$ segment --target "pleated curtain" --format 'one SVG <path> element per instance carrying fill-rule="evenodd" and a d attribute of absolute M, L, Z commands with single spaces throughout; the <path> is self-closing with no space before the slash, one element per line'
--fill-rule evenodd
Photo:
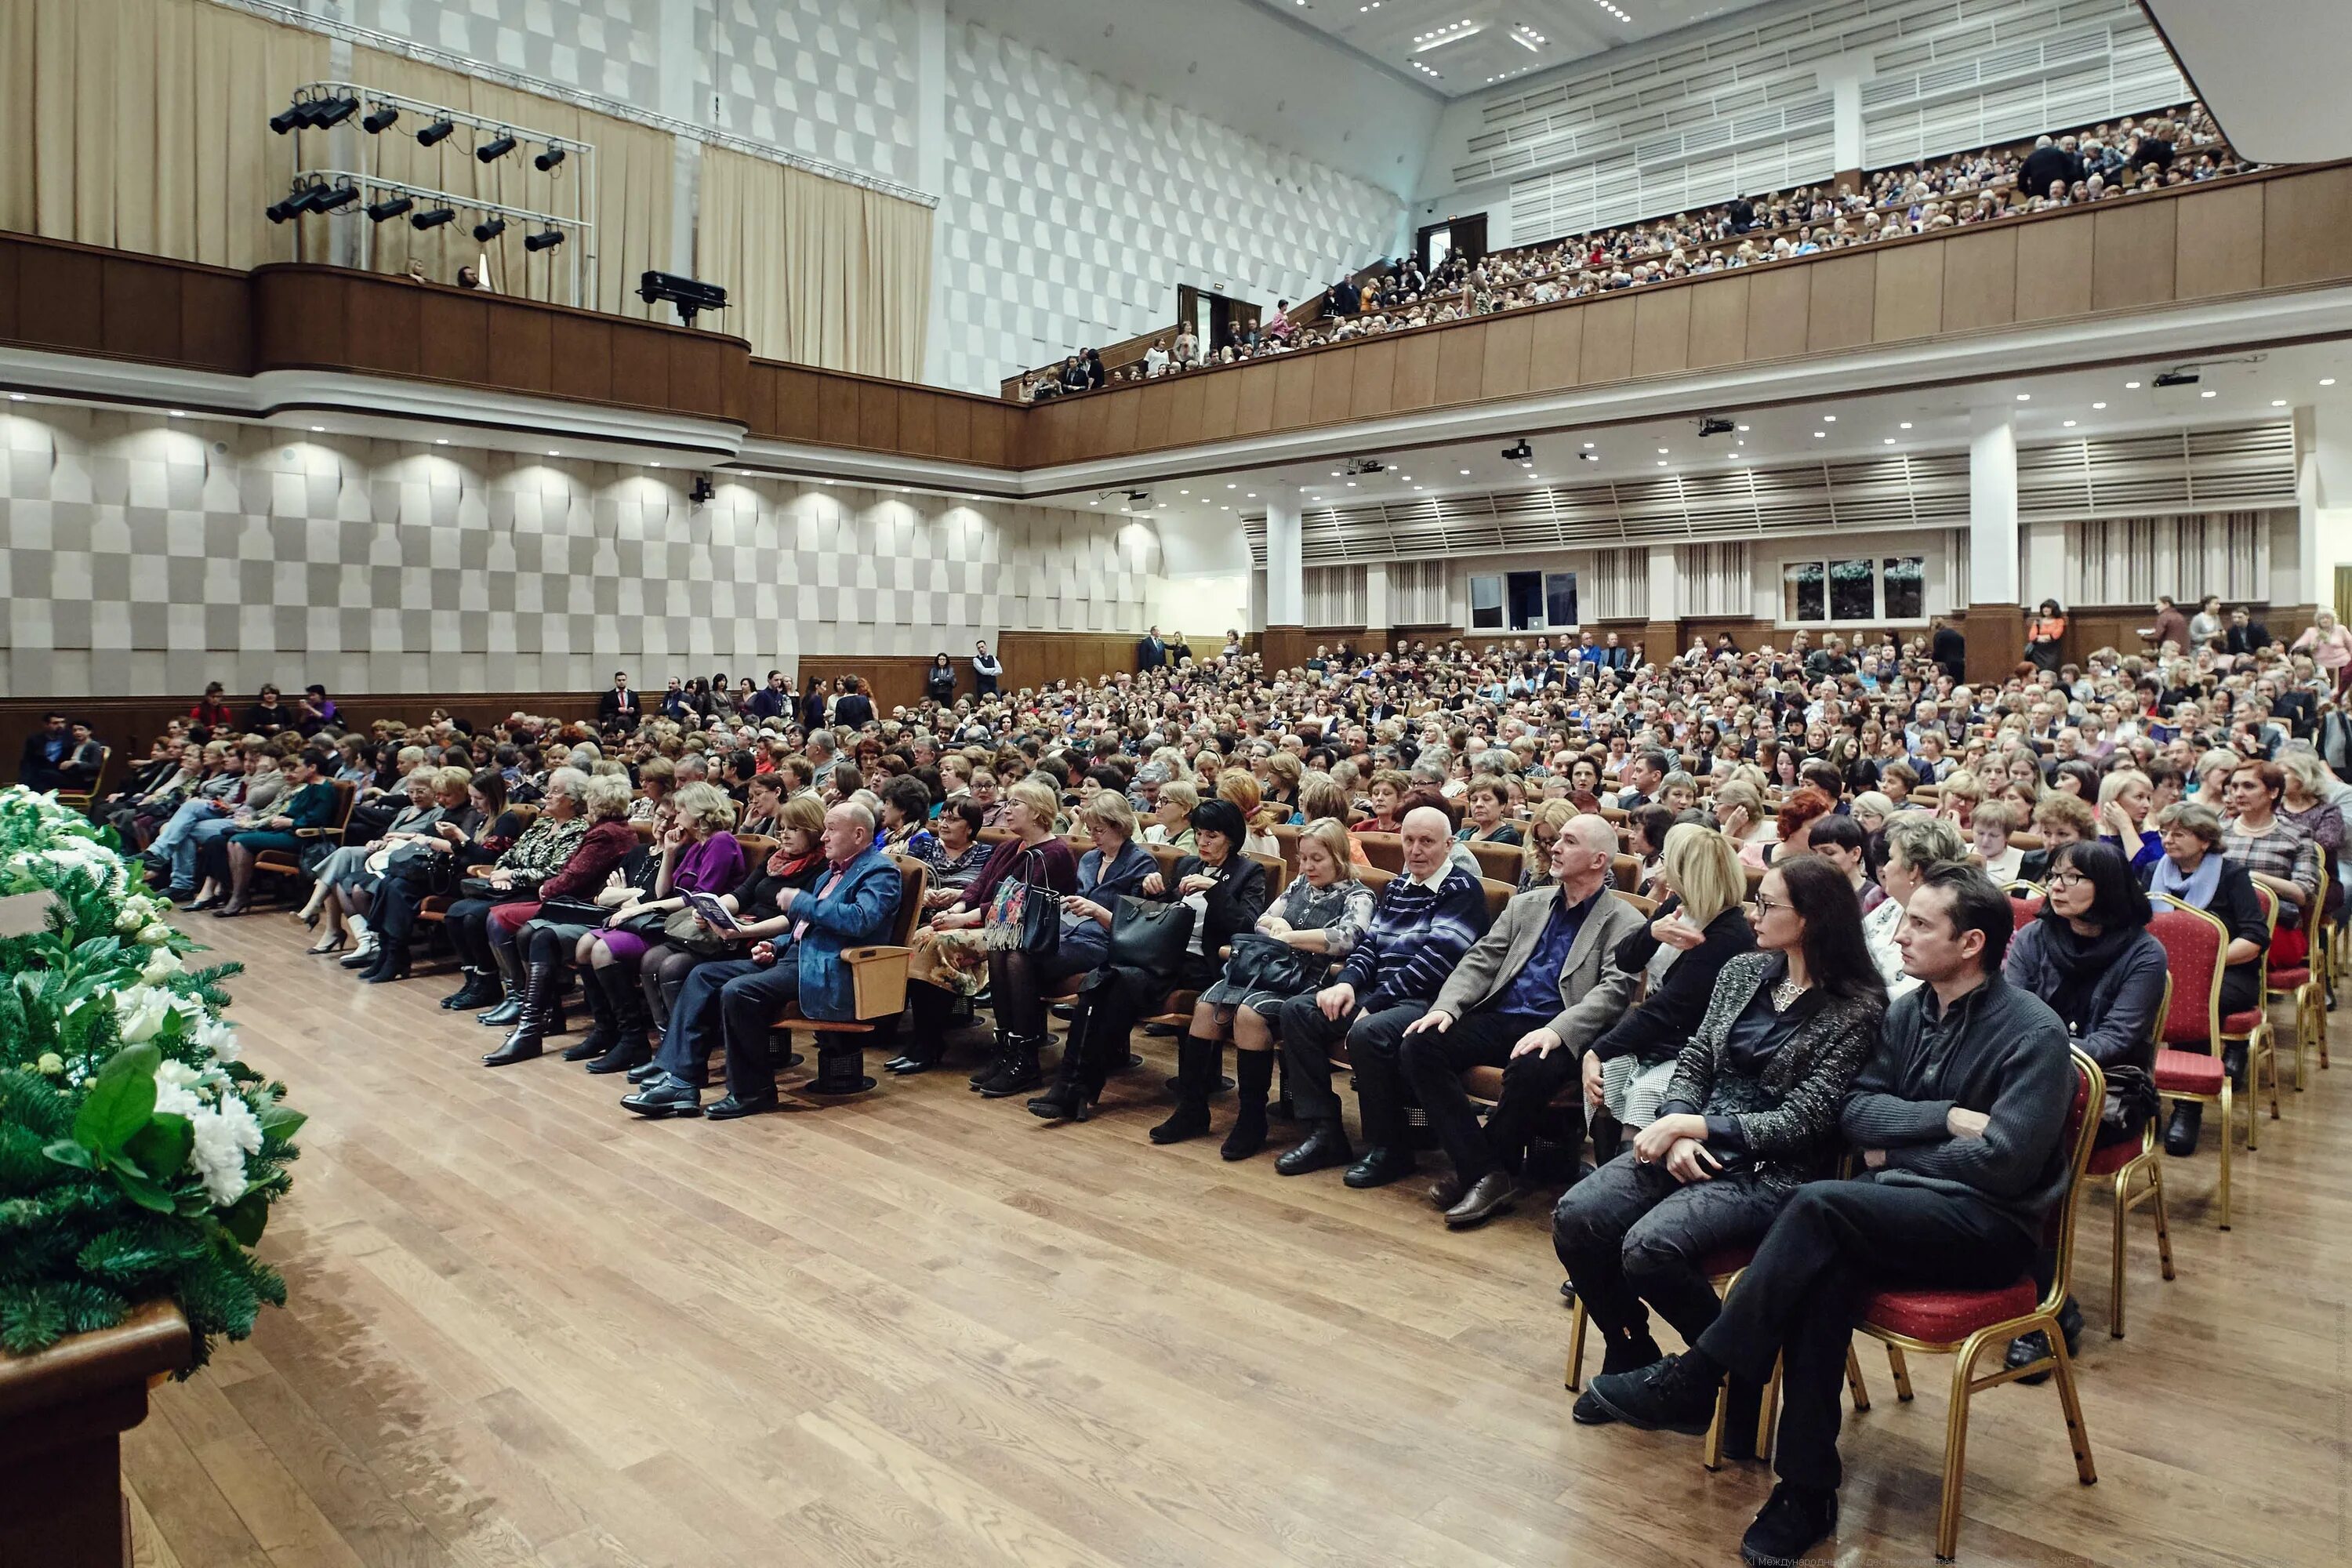
<path fill-rule="evenodd" d="M 697 275 L 729 289 L 730 308 L 720 319 L 724 331 L 749 340 L 756 355 L 905 381 L 920 378 L 929 300 L 932 211 L 920 205 L 715 146 L 703 154 L 698 202 Z"/>
<path fill-rule="evenodd" d="M 284 195 L 292 172 L 291 149 L 267 123 L 299 84 L 326 74 L 327 40 L 200 0 L 0 0 L 0 228 L 238 268 L 291 258 L 290 238 L 263 217 L 264 208 Z"/>
<path fill-rule="evenodd" d="M 362 88 L 375 88 L 494 119 L 523 139 L 518 148 L 486 164 L 473 151 L 499 133 L 463 125 L 430 149 L 416 144 L 424 117 L 411 110 L 371 142 L 372 173 L 448 194 L 571 217 L 593 205 L 599 276 L 592 308 L 625 315 L 670 320 L 669 306 L 649 307 L 635 292 L 643 271 L 669 267 L 673 138 L 667 132 L 374 50 L 356 49 L 352 73 Z M 459 266 L 487 264 L 489 285 L 503 294 L 569 304 L 580 236 L 551 250 L 530 254 L 522 246 L 529 226 L 519 220 L 487 246 L 471 235 L 480 215 L 461 211 L 457 222 L 419 232 L 404 216 L 374 227 L 369 264 L 373 270 L 404 271 L 411 258 L 422 259 L 429 278 L 452 282 Z M 532 163 L 544 145 L 528 138 L 531 132 L 593 144 L 593 158 L 572 156 L 551 172 L 540 172 Z M 580 184 L 588 179 L 593 204 L 583 204 Z"/>

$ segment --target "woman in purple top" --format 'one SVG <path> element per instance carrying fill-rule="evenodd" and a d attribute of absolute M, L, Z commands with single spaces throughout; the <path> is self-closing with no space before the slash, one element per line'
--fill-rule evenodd
<path fill-rule="evenodd" d="M 648 898 L 622 904 L 602 928 L 582 938 L 583 990 L 597 1022 L 581 1042 L 565 1052 L 570 1060 L 593 1056 L 586 1069 L 593 1073 L 620 1072 L 650 1059 L 649 1017 L 638 977 L 639 964 L 653 940 L 661 939 L 662 921 L 685 906 L 688 890 L 716 895 L 732 889 L 741 879 L 745 863 L 743 847 L 730 830 L 736 819 L 736 805 L 726 792 L 712 784 L 698 782 L 680 788 L 670 798 L 672 823 L 660 840 L 658 866 Z"/>

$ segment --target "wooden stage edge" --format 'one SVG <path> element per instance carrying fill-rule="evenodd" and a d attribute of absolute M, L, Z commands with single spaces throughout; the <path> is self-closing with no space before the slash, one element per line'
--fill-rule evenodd
<path fill-rule="evenodd" d="M 288 1275 L 293 1300 L 191 1384 L 163 1387 L 122 1450 L 139 1563 L 155 1568 L 468 1564 L 709 1568 L 840 1564 L 1499 1568 L 1567 1563 L 1727 1564 L 1771 1479 L 1755 1465 L 1703 1471 L 1696 1440 L 1573 1426 L 1560 1375 L 1568 1324 L 1541 1194 L 1480 1232 L 1447 1234 L 1414 1181 L 1369 1194 L 1218 1157 L 1217 1138 L 1154 1149 L 1170 1042 L 1138 1037 L 1150 1065 L 1116 1080 L 1096 1121 L 1055 1128 L 966 1091 L 964 1063 L 846 1102 L 733 1123 L 636 1122 L 614 1103 L 623 1087 L 553 1058 L 495 1072 L 476 1065 L 492 1033 L 436 1006 L 448 978 L 365 987 L 299 952 L 307 933 L 274 912 L 192 925 L 247 973 L 232 986 L 249 1060 L 289 1081 L 309 1116 L 293 1200 L 277 1211 L 264 1250 Z M 2107 1337 L 2109 1210 L 2093 1203 L 2081 1226 L 2082 1390 L 2100 1482 L 2075 1482 L 2054 1389 L 2003 1386 L 1975 1401 L 1960 1552 L 1965 1564 L 2316 1563 L 2345 1561 L 2352 1214 L 2344 1071 L 2318 1074 L 2236 1165 L 2236 1229 L 2215 1229 L 2216 1119 L 2197 1158 L 2168 1166 L 2179 1279 L 2163 1283 L 2144 1214 L 2129 1239 L 2130 1338 Z M 1863 1344 L 1874 1409 L 1847 1418 L 1840 1563 L 1931 1563 L 1948 1364 L 1920 1357 L 1916 1402 L 1898 1404 L 1881 1352 Z"/>

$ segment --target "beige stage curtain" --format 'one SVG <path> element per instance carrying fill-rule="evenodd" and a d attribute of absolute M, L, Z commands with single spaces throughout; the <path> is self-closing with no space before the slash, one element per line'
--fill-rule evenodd
<path fill-rule="evenodd" d="M 294 86 L 326 75 L 327 40 L 200 0 L 0 0 L 0 228 L 238 268 L 292 258 L 291 236 L 268 223 L 262 210 L 285 194 L 293 168 L 289 141 L 270 132 L 267 120 L 289 102 Z"/>
<path fill-rule="evenodd" d="M 910 382 L 921 376 L 929 299 L 932 211 L 920 205 L 715 146 L 703 153 L 698 218 L 698 276 L 728 288 L 730 306 L 720 319 L 725 331 L 749 340 L 757 355 Z"/>
<path fill-rule="evenodd" d="M 358 83 L 499 120 L 517 128 L 586 142 L 594 147 L 591 177 L 599 277 L 591 308 L 642 318 L 669 319 L 669 306 L 649 307 L 634 293 L 645 269 L 668 269 L 674 138 L 666 132 L 374 50 L 357 49 L 352 71 Z M 581 216 L 581 161 L 576 155 L 547 174 L 531 166 L 541 146 L 530 141 L 488 165 L 472 150 L 495 133 L 462 126 L 432 149 L 416 145 L 419 115 L 404 110 L 397 124 L 374 139 L 373 173 L 447 193 L 566 216 Z M 578 237 L 551 250 L 531 255 L 522 247 L 527 226 L 516 221 L 486 247 L 471 237 L 478 215 L 461 212 L 457 221 L 436 229 L 416 232 L 404 217 L 374 226 L 370 265 L 377 270 L 403 272 L 414 256 L 435 281 L 454 282 L 458 267 L 488 261 L 489 284 L 502 294 L 570 303 Z"/>

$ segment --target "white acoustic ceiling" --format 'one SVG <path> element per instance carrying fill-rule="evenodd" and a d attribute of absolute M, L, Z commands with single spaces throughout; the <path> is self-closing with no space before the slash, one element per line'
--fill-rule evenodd
<path fill-rule="evenodd" d="M 2327 161 L 2352 155 L 2352 127 L 2341 110 L 2347 62 L 2352 60 L 2352 5 L 2344 0 L 2242 0 L 2221 5 L 2211 0 L 2142 0 L 2181 68 L 2230 140 L 2246 156 L 2263 163 L 2286 163 Z"/>
<path fill-rule="evenodd" d="M 1258 0 L 1259 4 L 1328 36 L 1392 70 L 1400 71 L 1452 99 L 1497 83 L 1560 66 L 1756 6 L 1769 0 Z"/>

